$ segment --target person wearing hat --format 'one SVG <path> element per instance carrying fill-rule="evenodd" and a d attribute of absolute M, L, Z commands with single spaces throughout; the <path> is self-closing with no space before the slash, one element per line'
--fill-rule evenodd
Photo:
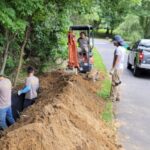
<path fill-rule="evenodd" d="M 26 108 L 34 103 L 36 98 L 37 98 L 37 92 L 39 88 L 39 79 L 35 76 L 34 75 L 35 72 L 33 67 L 29 66 L 27 69 L 27 72 L 28 76 L 25 81 L 25 87 L 22 89 L 18 91 L 18 95 L 25 94 L 25 97 L 24 104 L 23 108 Z"/>
<path fill-rule="evenodd" d="M 126 51 L 124 47 L 123 47 L 120 39 L 116 39 L 115 41 L 114 39 L 114 44 L 116 47 L 115 51 L 114 52 L 114 56 L 113 61 L 112 68 L 110 72 L 110 73 L 112 76 L 112 81 L 111 96 L 112 101 L 119 101 L 120 99 L 120 90 L 121 78 L 121 74 L 122 76 L 124 66 L 125 54 Z"/>
<path fill-rule="evenodd" d="M 120 35 L 115 35 L 113 39 L 113 41 L 119 41 L 119 42 L 121 45 L 122 46 L 127 49 L 129 48 L 129 46 L 123 39 Z"/>
<path fill-rule="evenodd" d="M 5 130 L 8 126 L 6 122 L 6 119 L 10 125 L 14 124 L 15 122 L 15 121 L 12 114 L 11 103 L 11 98 L 12 86 L 11 81 L 7 78 L 5 78 L 3 74 L 0 74 L 0 128 L 4 130 L 4 128 Z"/>

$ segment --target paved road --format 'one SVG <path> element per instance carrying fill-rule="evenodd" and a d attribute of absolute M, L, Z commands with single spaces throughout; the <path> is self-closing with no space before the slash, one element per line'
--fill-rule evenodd
<path fill-rule="evenodd" d="M 145 73 L 139 78 L 137 78 L 133 76 L 131 71 L 127 70 L 125 66 L 125 70 L 123 76 L 122 92 L 121 101 L 116 104 L 116 119 L 120 121 L 120 126 L 118 130 L 120 141 L 125 149 L 128 150 L 150 150 L 150 74 L 146 73 Z M 105 40 L 101 40 L 95 39 L 95 45 L 102 56 L 108 70 L 110 70 L 112 62 L 113 52 L 115 48 L 109 41 Z"/>

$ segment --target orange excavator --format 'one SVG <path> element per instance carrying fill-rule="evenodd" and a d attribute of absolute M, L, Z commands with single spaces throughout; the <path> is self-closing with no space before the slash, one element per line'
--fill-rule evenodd
<path fill-rule="evenodd" d="M 93 31 L 93 27 L 89 25 L 85 26 L 71 26 L 68 35 L 68 44 L 69 56 L 68 67 L 69 69 L 73 69 L 76 68 L 79 72 L 83 73 L 90 72 L 93 66 L 94 60 L 93 62 L 93 57 L 92 50 L 94 46 L 94 40 Z M 86 35 L 87 43 L 88 43 L 87 46 L 86 51 L 81 47 L 78 46 L 78 40 L 76 40 L 75 31 L 77 32 L 77 31 L 81 33 L 81 32 L 85 34 Z"/>

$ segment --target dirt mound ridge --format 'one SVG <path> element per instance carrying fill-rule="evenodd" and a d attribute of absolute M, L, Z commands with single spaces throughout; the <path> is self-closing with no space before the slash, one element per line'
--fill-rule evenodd
<path fill-rule="evenodd" d="M 100 114 L 104 105 L 104 103 L 95 95 L 93 90 L 92 83 L 82 79 L 82 77 L 78 76 L 74 76 L 68 75 L 60 71 L 57 71 L 50 74 L 46 74 L 41 77 L 41 91 L 40 96 L 37 102 L 32 106 L 26 110 L 22 113 L 21 117 L 15 125 L 9 128 L 7 134 L 0 139 L 0 150 L 64 150 L 113 150 L 117 149 L 115 142 L 113 133 L 108 129 L 105 126 L 100 119 Z"/>

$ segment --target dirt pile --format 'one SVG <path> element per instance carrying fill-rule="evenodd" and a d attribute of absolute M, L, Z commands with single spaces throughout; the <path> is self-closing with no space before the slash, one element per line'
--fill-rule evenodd
<path fill-rule="evenodd" d="M 41 90 L 40 95 L 38 101 L 34 105 L 27 109 L 22 113 L 21 117 L 14 126 L 10 127 L 7 131 L 7 134 L 3 136 L 0 140 L 0 150 L 59 150 L 113 150 L 117 149 L 115 142 L 115 138 L 113 133 L 106 127 L 100 119 L 100 115 L 104 107 L 104 103 L 98 98 L 94 92 L 94 88 L 93 84 L 88 81 L 84 80 L 81 76 L 74 76 L 68 75 L 60 71 L 58 71 L 50 74 L 46 74 L 41 77 Z"/>

